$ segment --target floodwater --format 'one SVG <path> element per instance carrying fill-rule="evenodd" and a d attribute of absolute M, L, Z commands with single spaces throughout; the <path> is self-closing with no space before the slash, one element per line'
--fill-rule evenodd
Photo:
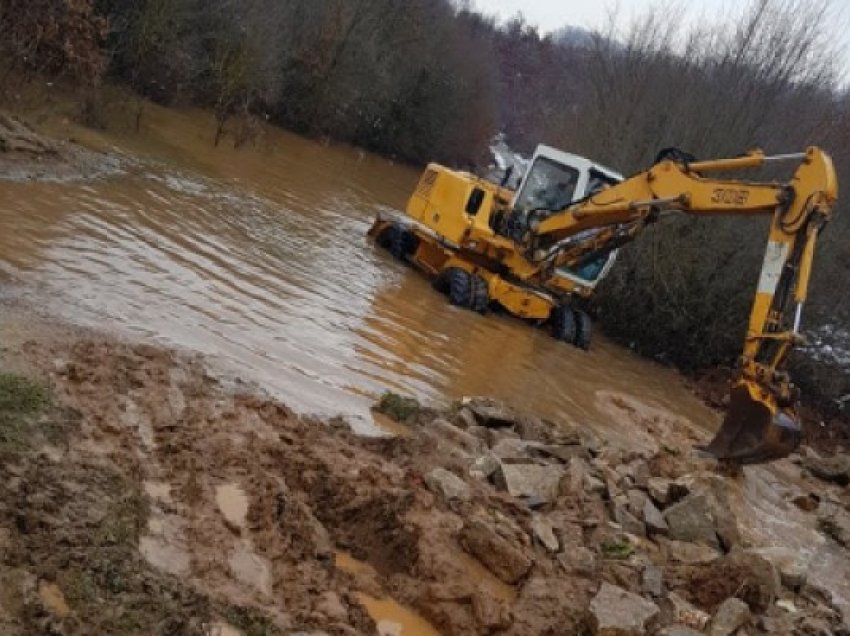
<path fill-rule="evenodd" d="M 397 262 L 366 239 L 366 233 L 377 212 L 402 209 L 418 177 L 417 171 L 346 147 L 328 147 L 276 130 L 269 130 L 258 148 L 235 150 L 226 143 L 215 149 L 211 142 L 212 123 L 204 113 L 170 111 L 150 107 L 140 134 L 104 136 L 78 129 L 72 133 L 88 143 L 125 156 L 123 173 L 88 182 L 46 183 L 0 182 L 0 279 L 14 281 L 55 312 L 76 323 L 108 328 L 208 354 L 236 375 L 259 383 L 298 411 L 326 416 L 344 414 L 362 431 L 374 426 L 368 407 L 388 389 L 438 403 L 476 394 L 493 395 L 552 419 L 603 427 L 611 417 L 599 403 L 599 391 L 623 392 L 714 427 L 717 416 L 694 400 L 677 376 L 597 337 L 590 354 L 555 341 L 544 332 L 505 316 L 481 316 L 451 307 L 421 275 Z"/>
<path fill-rule="evenodd" d="M 418 176 L 416 171 L 347 147 L 330 147 L 275 130 L 268 130 L 257 148 L 235 150 L 226 143 L 212 147 L 213 124 L 207 115 L 148 107 L 140 134 L 101 134 L 80 130 L 69 131 L 85 142 L 122 156 L 123 172 L 87 182 L 0 182 L 0 289 L 14 289 L 70 321 L 204 353 L 225 371 L 260 385 L 298 411 L 326 416 L 342 414 L 361 432 L 379 431 L 368 408 L 383 391 L 391 390 L 442 404 L 467 395 L 490 395 L 550 419 L 590 426 L 622 445 L 652 444 L 676 423 L 691 423 L 698 436 L 717 426 L 720 417 L 693 397 L 679 376 L 597 336 L 589 353 L 552 340 L 546 333 L 503 315 L 482 316 L 451 307 L 420 274 L 397 262 L 365 237 L 375 213 L 401 209 Z M 805 536 L 814 579 L 827 581 L 835 571 L 850 573 L 847 558 L 834 553 L 808 521 L 795 519 L 787 500 L 762 496 L 762 491 L 778 492 L 773 470 L 752 469 L 733 499 L 750 522 L 752 538 L 795 547 Z M 219 493 L 223 511 L 238 526 L 245 513 L 239 496 L 226 489 Z M 654 424 L 653 436 L 624 424 L 631 412 Z M 850 589 L 839 593 L 850 600 Z"/>

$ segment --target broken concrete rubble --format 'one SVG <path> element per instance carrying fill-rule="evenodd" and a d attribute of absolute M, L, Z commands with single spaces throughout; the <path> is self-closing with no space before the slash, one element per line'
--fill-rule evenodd
<path fill-rule="evenodd" d="M 502 460 L 494 476 L 495 483 L 514 497 L 521 497 L 538 498 L 544 501 L 553 501 L 559 495 L 559 486 L 562 478 L 565 474 L 563 468 L 553 465 L 539 465 L 523 463 L 512 463 L 507 460 Z"/>
<path fill-rule="evenodd" d="M 604 582 L 590 604 L 591 622 L 594 634 L 601 636 L 638 636 L 647 633 L 653 620 L 658 616 L 660 609 L 656 604 L 624 589 Z"/>
<path fill-rule="evenodd" d="M 732 597 L 722 603 L 713 617 L 709 626 L 708 633 L 711 636 L 729 636 L 749 621 L 750 617 L 750 610 L 746 603 L 737 598 Z"/>
<path fill-rule="evenodd" d="M 720 547 L 716 531 L 715 520 L 705 496 L 700 494 L 691 494 L 686 498 L 666 509 L 662 515 L 668 525 L 670 537 L 676 540 L 705 544 L 714 547 Z"/>
<path fill-rule="evenodd" d="M 468 485 L 461 479 L 449 471 L 443 468 L 435 468 L 425 476 L 425 482 L 431 490 L 448 500 L 470 501 L 471 495 Z"/>

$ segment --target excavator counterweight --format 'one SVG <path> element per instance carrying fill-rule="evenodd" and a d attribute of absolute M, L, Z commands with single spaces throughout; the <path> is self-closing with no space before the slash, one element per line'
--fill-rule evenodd
<path fill-rule="evenodd" d="M 740 362 L 739 373 L 732 388 L 726 417 L 715 438 L 701 450 L 719 459 L 744 464 L 768 462 L 788 455 L 799 445 L 802 436 L 797 409 L 798 393 L 784 369 L 789 351 L 803 340 L 800 330 L 817 239 L 829 220 L 839 193 L 831 157 L 815 146 L 801 153 L 769 156 L 758 150 L 737 158 L 700 161 L 672 148 L 662 152 L 653 166 L 627 179 L 607 168 L 578 156 L 540 145 L 516 190 L 434 164 L 428 166 L 407 206 L 406 214 L 397 218 L 378 217 L 369 234 L 399 258 L 408 261 L 434 278 L 437 288 L 445 291 L 453 304 L 483 313 L 492 304 L 497 304 L 514 315 L 549 327 L 555 337 L 585 349 L 590 345 L 591 321 L 583 306 L 614 263 L 619 248 L 638 238 L 645 228 L 667 214 L 682 213 L 699 217 L 768 215 L 772 221 Z M 779 161 L 798 163 L 793 177 L 784 183 L 709 178 L 710 173 L 743 171 Z"/>

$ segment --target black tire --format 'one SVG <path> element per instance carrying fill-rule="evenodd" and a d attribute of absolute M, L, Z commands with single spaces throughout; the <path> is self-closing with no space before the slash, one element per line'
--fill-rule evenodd
<path fill-rule="evenodd" d="M 401 228 L 396 225 L 390 225 L 380 232 L 376 239 L 376 242 L 379 247 L 389 250 L 395 241 L 397 235 Z"/>
<path fill-rule="evenodd" d="M 451 268 L 444 274 L 448 289 L 448 296 L 451 304 L 460 307 L 469 308 L 471 304 L 472 292 L 472 278 L 468 273 L 461 269 L 457 268 Z"/>
<path fill-rule="evenodd" d="M 390 247 L 391 252 L 398 260 L 406 260 L 407 256 L 414 252 L 418 246 L 418 239 L 412 232 L 399 226 L 395 226 L 396 230 L 393 235 Z"/>
<path fill-rule="evenodd" d="M 470 277 L 471 281 L 470 296 L 470 303 L 469 308 L 478 313 L 485 313 L 489 306 L 489 287 L 486 281 L 478 276 L 474 275 Z"/>
<path fill-rule="evenodd" d="M 574 345 L 578 332 L 578 327 L 575 313 L 569 305 L 562 305 L 553 309 L 550 316 L 550 324 L 552 336 L 557 339 Z"/>
<path fill-rule="evenodd" d="M 579 310 L 574 311 L 577 328 L 577 332 L 574 344 L 578 347 L 586 351 L 589 350 L 592 337 L 592 322 L 590 317 L 586 312 Z"/>

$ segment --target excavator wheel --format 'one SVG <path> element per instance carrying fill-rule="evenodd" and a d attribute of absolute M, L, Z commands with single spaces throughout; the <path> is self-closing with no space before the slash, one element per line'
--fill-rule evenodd
<path fill-rule="evenodd" d="M 469 308 L 478 313 L 485 313 L 489 305 L 489 290 L 487 282 L 482 278 L 473 274 L 470 278 L 471 285 L 470 292 L 470 303 Z"/>
<path fill-rule="evenodd" d="M 573 344 L 586 351 L 589 350 L 592 337 L 592 322 L 590 317 L 586 312 L 579 310 L 574 311 L 577 330 L 576 336 Z"/>
<path fill-rule="evenodd" d="M 389 250 L 394 242 L 396 235 L 401 228 L 397 225 L 393 224 L 385 228 L 376 238 L 376 242 L 379 247 Z"/>
<path fill-rule="evenodd" d="M 400 226 L 393 226 L 394 231 L 390 239 L 390 243 L 389 248 L 394 257 L 400 260 L 406 260 L 406 257 L 414 252 L 418 245 L 418 239 L 412 232 Z"/>
<path fill-rule="evenodd" d="M 575 344 L 578 333 L 578 326 L 576 316 L 576 312 L 568 305 L 562 305 L 553 309 L 550 316 L 550 324 L 552 336 L 557 339 L 571 344 Z"/>
<path fill-rule="evenodd" d="M 465 271 L 459 268 L 450 268 L 444 273 L 445 283 L 447 285 L 449 301 L 453 305 L 464 308 L 468 308 L 471 306 L 472 292 L 472 277 Z"/>

